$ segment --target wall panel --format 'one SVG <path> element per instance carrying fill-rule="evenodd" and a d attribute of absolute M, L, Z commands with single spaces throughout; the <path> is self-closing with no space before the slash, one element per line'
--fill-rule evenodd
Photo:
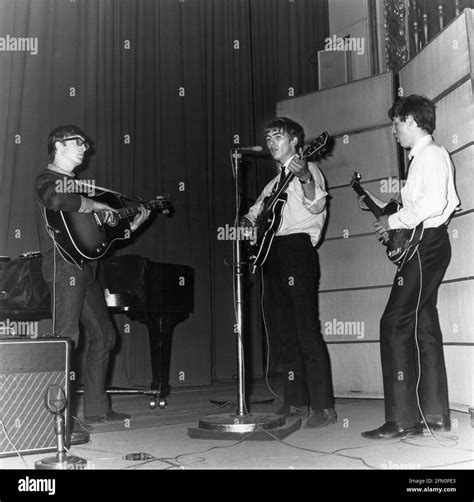
<path fill-rule="evenodd" d="M 474 352 L 474 346 L 445 346 L 445 354 L 448 383 L 449 400 L 452 408 L 467 411 L 466 407 L 474 403 L 474 374 L 473 370 Z"/>
<path fill-rule="evenodd" d="M 379 128 L 340 136 L 336 138 L 335 147 L 330 157 L 320 162 L 319 165 L 325 175 L 330 181 L 330 188 L 348 184 L 352 176 L 352 171 L 359 171 L 363 176 L 364 180 L 376 179 L 388 175 L 397 176 L 398 172 L 396 144 L 393 140 L 392 127 L 390 123 Z"/>
<path fill-rule="evenodd" d="M 452 253 L 451 261 L 444 280 L 465 278 L 474 276 L 474 261 L 473 257 L 474 245 L 474 213 L 468 213 L 452 219 L 449 225 L 449 230 Z"/>
<path fill-rule="evenodd" d="M 468 80 L 442 99 L 436 103 L 437 109 L 437 126 L 433 136 L 437 142 L 445 146 L 450 153 L 474 141 L 474 107 L 472 91 L 472 82 Z"/>
<path fill-rule="evenodd" d="M 360 288 L 391 284 L 397 268 L 385 255 L 385 249 L 373 235 L 325 241 L 319 250 L 321 265 L 321 281 L 320 288 L 324 290 L 330 290 L 344 288 Z"/>
<path fill-rule="evenodd" d="M 464 212 L 474 208 L 474 145 L 472 145 L 451 156 L 455 167 L 455 174 L 456 186 L 459 198 L 461 202 L 461 208 Z"/>
<path fill-rule="evenodd" d="M 418 93 L 420 89 L 425 90 L 427 96 L 432 99 L 439 95 L 470 73 L 470 59 L 469 55 L 467 30 L 470 20 L 471 13 L 468 9 L 465 14 L 457 18 L 436 37 L 403 68 L 400 73 L 404 95 Z M 433 71 L 436 71 L 436 78 L 433 78 Z"/>
<path fill-rule="evenodd" d="M 374 228 L 373 224 L 375 219 L 371 212 L 360 209 L 356 193 L 350 186 L 345 187 L 339 187 L 329 192 L 331 195 L 328 227 L 326 235 L 327 238 L 342 237 L 347 237 L 347 235 L 355 235 L 363 233 L 374 233 Z M 390 193 L 385 190 L 399 186 L 398 177 L 393 176 L 376 181 L 362 184 L 363 188 L 371 192 L 382 200 L 388 201 L 395 196 L 394 192 Z"/>
<path fill-rule="evenodd" d="M 335 396 L 340 397 L 383 397 L 382 377 L 379 344 L 377 343 L 355 343 L 353 344 L 328 344 L 328 348 L 331 360 L 334 390 Z"/>
<path fill-rule="evenodd" d="M 382 313 L 385 307 L 390 291 L 390 287 L 386 287 L 363 290 L 363 297 L 360 290 L 332 291 L 325 291 L 320 294 L 320 312 L 321 330 L 325 339 L 329 343 L 367 341 L 379 341 L 379 317 L 373 312 Z M 345 327 L 345 334 L 340 334 L 341 327 Z M 360 331 L 364 333 L 360 337 Z"/>
<path fill-rule="evenodd" d="M 438 304 L 438 308 L 441 328 L 443 335 L 443 341 L 446 343 L 472 343 L 474 336 L 474 326 L 472 322 L 472 300 L 474 297 L 474 280 L 470 280 L 460 281 L 442 284 L 439 291 Z"/>
<path fill-rule="evenodd" d="M 386 113 L 392 103 L 392 73 L 386 73 L 362 80 L 301 96 L 295 99 L 281 101 L 277 102 L 277 114 L 281 116 L 289 116 L 304 126 L 307 138 L 317 137 L 324 130 L 328 130 L 330 134 L 335 136 L 350 131 L 356 131 L 388 124 L 388 118 Z"/>

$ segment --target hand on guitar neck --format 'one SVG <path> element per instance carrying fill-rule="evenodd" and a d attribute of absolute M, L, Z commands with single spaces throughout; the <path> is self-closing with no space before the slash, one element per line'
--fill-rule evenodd
<path fill-rule="evenodd" d="M 104 203 L 93 200 L 92 212 L 100 212 L 103 214 L 103 218 L 102 223 L 110 223 L 114 221 L 118 212 L 117 210 Z M 138 206 L 138 212 L 130 224 L 130 230 L 133 232 L 148 219 L 151 211 L 146 209 L 142 206 Z"/>
<path fill-rule="evenodd" d="M 377 219 L 374 223 L 375 230 L 378 240 L 387 240 L 389 236 L 388 231 L 390 227 L 388 223 L 388 215 L 383 214 L 377 218 Z M 359 207 L 363 210 L 370 211 L 370 209 L 367 205 L 365 201 L 366 197 L 370 197 L 373 203 L 374 203 L 382 210 L 389 204 L 376 197 L 373 193 L 368 190 L 365 190 L 366 194 L 358 196 Z"/>
<path fill-rule="evenodd" d="M 374 203 L 382 209 L 387 205 L 387 203 L 376 197 L 373 193 L 366 189 L 365 190 L 365 191 L 370 198 L 371 198 Z M 366 211 L 370 211 L 370 209 L 366 204 L 364 200 L 366 197 L 366 195 L 360 195 L 359 197 L 358 195 L 359 206 L 362 210 Z"/>
<path fill-rule="evenodd" d="M 387 240 L 389 237 L 388 231 L 392 229 L 391 228 L 388 222 L 388 215 L 384 214 L 377 218 L 377 219 L 374 223 L 375 231 L 378 239 Z M 395 199 L 389 203 L 387 203 L 376 197 L 373 193 L 366 189 L 365 188 L 366 195 L 362 195 L 358 196 L 359 207 L 363 210 L 370 211 L 370 209 L 365 202 L 364 199 L 368 197 L 381 209 L 385 210 L 388 205 L 393 202 L 397 203 Z"/>
<path fill-rule="evenodd" d="M 139 212 L 135 216 L 130 225 L 130 228 L 133 233 L 138 227 L 139 227 L 147 220 L 149 216 L 151 211 L 147 209 L 146 210 L 143 206 L 139 206 L 138 209 Z"/>

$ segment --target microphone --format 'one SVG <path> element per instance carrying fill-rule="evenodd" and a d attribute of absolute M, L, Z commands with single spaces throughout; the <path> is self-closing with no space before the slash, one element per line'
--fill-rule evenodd
<path fill-rule="evenodd" d="M 244 152 L 259 152 L 263 151 L 263 147 L 258 145 L 257 146 L 243 147 L 236 147 L 231 149 L 236 150 Z"/>

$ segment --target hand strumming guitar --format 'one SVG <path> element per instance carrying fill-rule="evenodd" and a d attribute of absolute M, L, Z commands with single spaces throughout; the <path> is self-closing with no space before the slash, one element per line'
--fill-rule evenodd
<path fill-rule="evenodd" d="M 240 221 L 240 226 L 246 228 L 253 228 L 254 224 L 247 218 L 246 217 L 242 217 Z"/>
<path fill-rule="evenodd" d="M 106 204 L 102 203 L 98 201 L 93 201 L 93 205 L 92 210 L 94 212 L 100 212 L 104 213 L 104 218 L 103 223 L 106 223 L 114 220 L 114 213 L 117 213 L 117 210 L 113 208 Z"/>
<path fill-rule="evenodd" d="M 253 245 L 256 243 L 256 234 L 253 229 L 254 229 L 255 225 L 249 219 L 244 216 L 240 220 L 239 224 L 240 226 L 243 230 L 243 237 L 250 240 L 250 244 Z"/>
<path fill-rule="evenodd" d="M 388 222 L 388 217 L 387 215 L 383 215 L 375 221 L 374 224 L 375 229 L 377 237 L 383 237 L 386 241 L 389 237 L 388 232 L 391 228 Z"/>

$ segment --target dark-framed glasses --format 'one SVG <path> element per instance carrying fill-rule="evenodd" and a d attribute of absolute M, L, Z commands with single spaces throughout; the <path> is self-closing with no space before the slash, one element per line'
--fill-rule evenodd
<path fill-rule="evenodd" d="M 61 141 L 63 142 L 75 140 L 76 141 L 76 145 L 80 147 L 83 146 L 84 146 L 85 150 L 87 150 L 90 148 L 90 144 L 85 140 L 81 137 L 77 136 L 73 136 L 73 137 L 66 138 Z"/>

